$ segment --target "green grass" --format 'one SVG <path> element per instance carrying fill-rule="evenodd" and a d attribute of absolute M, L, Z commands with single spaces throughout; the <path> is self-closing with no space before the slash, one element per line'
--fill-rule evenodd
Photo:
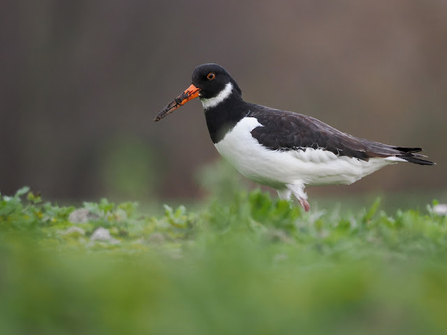
<path fill-rule="evenodd" d="M 353 214 L 341 214 L 336 210 L 326 212 L 317 210 L 305 213 L 283 201 L 270 200 L 269 195 L 256 191 L 250 193 L 238 192 L 224 202 L 214 201 L 200 211 L 190 212 L 184 207 L 173 209 L 167 206 L 163 215 L 142 214 L 134 203 L 113 204 L 106 200 L 84 204 L 89 220 L 84 223 L 71 223 L 68 218 L 75 208 L 46 203 L 25 188 L 10 197 L 2 196 L 0 200 L 0 334 L 446 334 L 447 327 L 447 219 L 436 215 L 425 209 L 421 211 L 409 210 L 384 213 L 378 199 L 367 208 L 358 210 Z M 91 236 L 98 227 L 108 228 L 113 238 L 109 241 L 92 241 Z M 72 226 L 83 229 L 66 233 Z"/>

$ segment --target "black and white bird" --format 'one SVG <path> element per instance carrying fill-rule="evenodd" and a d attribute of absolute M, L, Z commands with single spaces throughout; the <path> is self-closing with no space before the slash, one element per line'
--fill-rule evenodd
<path fill-rule="evenodd" d="M 307 212 L 310 208 L 304 188 L 307 185 L 350 184 L 388 165 L 400 162 L 408 162 L 423 165 L 433 165 L 434 163 L 423 158 L 427 157 L 417 153 L 422 149 L 388 145 L 355 137 L 340 131 L 312 117 L 297 113 L 275 109 L 247 102 L 242 99 L 242 92 L 237 83 L 223 67 L 213 63 L 197 66 L 192 75 L 192 85 L 161 111 L 154 120 L 156 122 L 187 102 L 198 97 L 202 103 L 210 136 L 218 152 L 234 166 L 242 175 L 255 182 L 275 188 L 280 198 L 289 200 L 292 193 Z"/>

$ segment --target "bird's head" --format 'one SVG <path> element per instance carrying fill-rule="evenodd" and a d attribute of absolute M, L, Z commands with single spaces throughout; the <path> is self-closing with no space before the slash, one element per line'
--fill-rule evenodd
<path fill-rule="evenodd" d="M 199 97 L 205 110 L 206 110 L 217 105 L 232 95 L 238 95 L 239 97 L 243 94 L 236 82 L 224 68 L 217 64 L 211 63 L 198 66 L 193 72 L 192 77 L 192 83 L 187 89 L 164 108 L 153 121 L 156 122 L 160 120 L 187 102 L 198 97 Z"/>

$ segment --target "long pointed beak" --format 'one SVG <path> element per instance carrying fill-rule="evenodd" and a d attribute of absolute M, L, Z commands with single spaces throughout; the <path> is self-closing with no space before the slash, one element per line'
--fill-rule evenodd
<path fill-rule="evenodd" d="M 192 83 L 185 91 L 171 102 L 157 115 L 153 121 L 156 122 L 160 121 L 163 118 L 174 111 L 176 109 L 183 105 L 187 102 L 199 96 L 200 89 L 195 86 Z"/>

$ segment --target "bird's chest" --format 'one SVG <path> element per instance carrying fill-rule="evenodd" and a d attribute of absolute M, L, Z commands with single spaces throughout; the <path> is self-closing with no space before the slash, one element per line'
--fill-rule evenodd
<path fill-rule="evenodd" d="M 219 153 L 227 160 L 242 174 L 246 177 L 257 182 L 268 185 L 273 184 L 277 183 L 271 175 L 272 170 L 274 170 L 274 166 L 278 164 L 277 160 L 272 155 L 271 151 L 263 146 L 252 136 L 251 131 L 257 127 L 262 126 L 255 117 L 246 117 L 241 120 L 229 131 L 222 138 L 215 146 Z"/>

